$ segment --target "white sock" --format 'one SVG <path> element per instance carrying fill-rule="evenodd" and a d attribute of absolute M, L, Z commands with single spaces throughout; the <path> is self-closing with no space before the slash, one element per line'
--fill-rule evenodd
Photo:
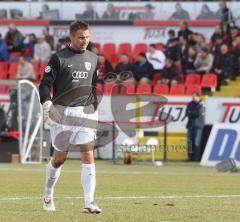
<path fill-rule="evenodd" d="M 46 171 L 46 179 L 45 194 L 45 198 L 48 198 L 53 197 L 54 189 L 54 187 L 58 180 L 60 175 L 61 169 L 62 168 L 61 166 L 58 168 L 54 168 L 52 165 L 51 160 L 50 160 L 47 166 Z"/>
<path fill-rule="evenodd" d="M 95 164 L 82 164 L 81 181 L 83 187 L 84 193 L 85 206 L 88 206 L 88 204 L 94 201 L 94 195 L 96 183 L 96 177 Z"/>

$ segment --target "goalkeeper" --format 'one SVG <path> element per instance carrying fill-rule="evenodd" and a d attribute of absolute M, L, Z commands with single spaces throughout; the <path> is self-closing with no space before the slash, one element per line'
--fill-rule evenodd
<path fill-rule="evenodd" d="M 81 117 L 97 122 L 97 103 L 95 86 L 97 82 L 97 55 L 85 49 L 89 45 L 90 33 L 88 24 L 80 21 L 74 21 L 69 28 L 71 42 L 69 46 L 52 55 L 51 59 L 45 69 L 43 78 L 39 87 L 40 98 L 43 105 L 44 121 L 51 126 L 50 131 L 53 146 L 55 150 L 52 158 L 48 164 L 46 170 L 46 182 L 43 200 L 43 209 L 47 211 L 55 211 L 53 196 L 54 194 L 54 187 L 59 178 L 62 166 L 66 159 L 69 150 L 68 143 L 72 146 L 77 147 L 80 152 L 82 163 L 81 181 L 84 193 L 84 207 L 83 212 L 88 213 L 100 213 L 101 209 L 94 203 L 94 194 L 96 182 L 94 158 L 93 153 L 96 128 L 89 128 L 82 125 L 78 126 L 74 125 L 70 126 L 62 123 L 62 115 L 58 114 L 57 110 L 59 107 L 64 109 L 64 115 L 76 118 Z M 71 90 L 78 89 L 82 89 L 83 86 L 84 95 L 78 92 L 77 96 L 67 96 Z M 93 111 L 89 114 L 84 113 L 85 108 Z M 53 89 L 53 98 L 50 93 Z M 67 143 L 61 142 L 62 138 Z"/>

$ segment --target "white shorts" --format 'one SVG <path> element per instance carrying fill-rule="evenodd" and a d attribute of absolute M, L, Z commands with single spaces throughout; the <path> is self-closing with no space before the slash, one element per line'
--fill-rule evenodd
<path fill-rule="evenodd" d="M 64 109 L 64 118 L 69 117 L 73 117 L 71 122 L 75 122 L 73 123 L 77 125 L 70 125 L 63 121 L 64 124 L 55 126 L 50 128 L 50 133 L 52 141 L 52 144 L 55 149 L 59 151 L 68 151 L 68 146 L 72 145 L 76 145 L 87 144 L 94 141 L 96 137 L 98 118 L 98 111 L 93 111 L 93 106 L 94 105 L 87 106 L 69 107 L 65 107 L 57 105 L 55 106 L 58 108 Z M 92 110 L 90 113 L 85 110 Z"/>

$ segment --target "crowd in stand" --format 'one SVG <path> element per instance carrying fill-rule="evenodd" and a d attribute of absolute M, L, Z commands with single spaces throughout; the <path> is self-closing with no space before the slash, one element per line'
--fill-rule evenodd
<path fill-rule="evenodd" d="M 188 26 L 188 22 L 184 21 L 180 25 L 180 29 L 177 34 L 173 29 L 168 31 L 168 42 L 160 48 L 155 44 L 150 44 L 147 51 L 143 51 L 138 54 L 136 58 L 130 59 L 128 54 L 124 53 L 118 56 L 118 60 L 117 64 L 113 64 L 107 59 L 107 55 L 100 54 L 99 50 L 92 42 L 89 46 L 88 49 L 99 55 L 99 81 L 104 83 L 104 79 L 109 72 L 114 72 L 118 74 L 124 72 L 129 71 L 134 75 L 126 82 L 134 84 L 140 83 L 141 84 L 153 83 L 157 76 L 158 83 L 171 85 L 180 83 L 180 74 L 186 75 L 194 73 L 201 75 L 208 73 L 213 73 L 217 76 L 218 82 L 218 88 L 223 84 L 225 85 L 231 80 L 235 79 L 240 72 L 240 31 L 236 26 L 231 27 L 228 23 L 226 28 L 224 24 L 217 26 L 209 41 L 206 40 L 203 34 L 199 33 L 194 33 Z M 54 38 L 49 32 L 49 27 L 44 27 L 41 35 L 36 37 L 35 34 L 31 33 L 24 36 L 17 28 L 14 24 L 10 24 L 8 32 L 4 36 L 0 33 L 0 61 L 5 61 L 14 62 L 19 61 L 19 65 L 16 78 L 23 78 L 34 79 L 34 70 L 30 61 L 44 62 L 48 61 L 53 51 L 57 51 L 65 47 L 69 44 L 70 38 L 60 39 L 58 43 L 54 45 Z"/>
<path fill-rule="evenodd" d="M 156 6 L 150 3 L 146 3 L 145 5 L 141 5 L 136 9 L 127 6 L 117 6 L 117 4 L 113 2 L 108 2 L 104 11 L 102 12 L 96 7 L 95 2 L 87 1 L 84 8 L 82 13 L 76 13 L 74 17 L 78 20 L 128 20 L 139 19 L 150 20 L 159 19 L 159 14 L 158 10 Z M 208 4 L 202 4 L 200 12 L 194 14 L 189 12 L 187 8 L 183 7 L 185 6 L 178 1 L 174 6 L 174 12 L 161 19 L 174 20 L 188 20 L 192 19 L 203 20 L 220 20 L 223 14 L 228 15 L 228 8 L 224 6 L 227 4 L 221 1 L 217 10 L 213 10 Z M 62 18 L 59 9 L 44 3 L 42 6 L 38 16 L 31 19 L 57 20 L 62 19 L 69 19 L 67 18 Z M 24 14 L 20 9 L 13 8 L 9 9 L 9 13 L 7 13 L 7 9 L 0 9 L 0 19 L 7 19 L 8 16 L 13 19 L 26 19 L 30 17 Z M 170 5 L 166 7 L 172 7 Z M 162 9 L 164 12 L 166 9 Z"/>

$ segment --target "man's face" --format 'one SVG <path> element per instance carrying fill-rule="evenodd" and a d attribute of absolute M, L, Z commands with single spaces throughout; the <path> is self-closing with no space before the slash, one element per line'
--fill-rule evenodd
<path fill-rule="evenodd" d="M 23 65 L 24 63 L 25 65 L 26 59 L 25 61 L 24 57 L 20 57 L 19 60 L 19 64 Z"/>
<path fill-rule="evenodd" d="M 197 95 L 193 95 L 193 97 L 192 97 L 194 102 L 197 103 L 200 101 L 200 97 Z"/>
<path fill-rule="evenodd" d="M 238 35 L 238 30 L 237 29 L 233 29 L 232 28 L 231 33 L 232 38 L 236 38 Z"/>
<path fill-rule="evenodd" d="M 222 45 L 223 41 L 222 38 L 217 38 L 216 41 L 217 46 L 218 45 Z"/>
<path fill-rule="evenodd" d="M 105 62 L 106 61 L 104 56 L 100 55 L 98 58 L 99 65 L 100 64 L 104 64 Z"/>
<path fill-rule="evenodd" d="M 124 55 L 121 55 L 120 60 L 122 63 L 127 64 L 128 62 L 128 56 Z"/>
<path fill-rule="evenodd" d="M 149 46 L 149 51 L 150 53 L 154 53 L 155 52 L 155 48 L 151 46 Z"/>
<path fill-rule="evenodd" d="M 221 1 L 220 4 L 220 8 L 223 9 L 226 7 L 226 2 L 225 1 Z"/>
<path fill-rule="evenodd" d="M 208 53 L 207 55 L 207 52 L 203 51 L 201 53 L 201 58 L 203 58 L 203 59 L 207 57 Z"/>
<path fill-rule="evenodd" d="M 146 60 L 143 56 L 139 55 L 138 57 L 138 61 L 141 62 L 145 62 Z"/>
<path fill-rule="evenodd" d="M 228 53 L 228 49 L 226 45 L 223 45 L 221 48 L 221 54 L 223 54 L 223 55 Z"/>
<path fill-rule="evenodd" d="M 78 31 L 70 35 L 71 42 L 71 46 L 75 49 L 80 50 L 85 50 L 87 47 L 89 43 L 90 39 L 90 31 L 88 30 L 78 30 Z"/>
<path fill-rule="evenodd" d="M 176 12 L 181 12 L 182 10 L 182 9 L 180 4 L 176 4 L 175 9 L 176 7 Z"/>
<path fill-rule="evenodd" d="M 172 64 L 171 60 L 167 59 L 165 63 L 165 67 L 167 68 L 171 68 Z"/>

